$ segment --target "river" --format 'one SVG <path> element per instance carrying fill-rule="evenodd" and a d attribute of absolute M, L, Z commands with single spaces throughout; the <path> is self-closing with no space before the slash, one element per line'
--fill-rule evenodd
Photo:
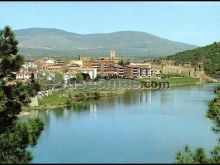
<path fill-rule="evenodd" d="M 121 96 L 101 98 L 100 100 L 82 103 L 74 108 L 58 108 L 54 110 L 36 111 L 34 115 L 39 117 L 45 122 L 45 128 L 40 137 L 36 146 L 30 149 L 34 157 L 33 163 L 173 163 L 175 160 L 175 154 L 178 149 L 183 149 L 184 145 L 188 144 L 193 147 L 203 147 L 207 150 L 212 149 L 217 142 L 217 136 L 211 131 L 212 123 L 205 115 L 208 107 L 207 102 L 214 97 L 213 91 L 216 84 L 207 84 L 205 85 L 196 85 L 184 87 L 175 87 L 168 89 L 149 91 L 142 91 L 128 92 Z"/>

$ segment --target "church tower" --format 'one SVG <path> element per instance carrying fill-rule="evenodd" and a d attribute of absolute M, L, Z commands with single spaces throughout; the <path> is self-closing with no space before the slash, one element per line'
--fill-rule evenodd
<path fill-rule="evenodd" d="M 111 49 L 110 55 L 111 59 L 114 59 L 115 57 L 115 49 Z"/>

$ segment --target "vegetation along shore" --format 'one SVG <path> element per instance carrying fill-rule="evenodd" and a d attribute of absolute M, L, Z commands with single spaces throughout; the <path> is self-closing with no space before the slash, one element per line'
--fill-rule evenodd
<path fill-rule="evenodd" d="M 23 107 L 24 112 L 25 111 L 34 110 L 51 109 L 59 107 L 70 106 L 81 103 L 83 101 L 94 100 L 98 99 L 102 97 L 110 97 L 123 94 L 128 91 L 139 90 L 156 90 L 168 88 L 171 87 L 193 85 L 205 83 L 198 78 L 186 77 L 169 77 L 171 78 L 159 79 L 139 79 L 135 80 L 129 79 L 119 79 L 108 81 L 110 80 L 102 82 L 102 86 L 95 84 L 97 85 L 91 85 L 91 84 L 85 87 L 71 87 L 63 89 L 56 90 L 52 92 L 48 96 L 44 96 L 44 97 L 38 100 L 38 106 L 34 106 L 34 107 L 27 106 Z M 158 86 L 146 86 L 145 82 L 153 82 Z M 169 83 L 169 86 L 161 85 L 161 88 L 159 85 L 161 81 L 162 85 L 164 83 Z M 130 87 L 125 87 L 126 83 L 130 83 Z M 125 86 L 119 86 L 117 85 L 120 84 Z M 110 82 L 114 82 L 114 84 L 112 83 Z"/>
<path fill-rule="evenodd" d="M 178 151 L 176 154 L 176 161 L 177 163 L 188 164 L 216 164 L 220 163 L 220 147 L 219 142 L 220 144 L 220 139 L 218 139 L 218 142 L 216 146 L 208 153 L 202 148 L 200 147 L 193 150 L 192 149 L 189 145 L 185 145 L 184 149 L 182 151 Z M 206 114 L 207 117 L 213 121 L 214 126 L 212 127 L 212 131 L 217 134 L 219 134 L 220 130 L 220 121 L 219 117 L 220 111 L 220 86 L 218 86 L 214 91 L 216 95 L 216 97 L 209 102 L 208 106 L 208 110 Z"/>

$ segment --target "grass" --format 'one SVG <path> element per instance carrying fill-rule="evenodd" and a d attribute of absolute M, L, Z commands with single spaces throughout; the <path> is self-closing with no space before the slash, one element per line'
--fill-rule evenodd
<path fill-rule="evenodd" d="M 74 104 L 80 101 L 80 102 L 85 100 L 92 99 L 96 99 L 100 97 L 110 96 L 114 96 L 119 94 L 123 94 L 125 91 L 129 91 L 129 89 L 125 89 L 113 88 L 110 87 L 98 88 L 94 85 L 89 85 L 91 86 L 87 86 L 84 88 L 71 88 L 63 90 L 55 91 L 54 91 L 52 95 L 47 96 L 42 99 L 39 100 L 39 107 L 35 108 L 38 109 L 52 108 L 62 106 L 66 106 L 68 102 L 70 102 Z M 149 79 L 147 80 L 156 81 L 166 81 L 170 82 L 171 85 L 182 85 L 195 84 L 199 82 L 199 78 L 185 77 L 170 77 L 172 78 L 164 79 Z M 130 80 L 118 79 L 114 81 L 117 85 L 118 82 L 133 82 L 136 80 Z M 104 81 L 102 85 L 109 82 L 108 81 Z M 138 79 L 138 81 L 143 81 L 143 79 Z"/>
<path fill-rule="evenodd" d="M 65 91 L 57 91 L 55 92 L 51 95 L 47 96 L 40 100 L 39 101 L 39 106 L 42 107 L 46 107 L 57 106 L 66 104 L 66 103 L 68 99 L 68 95 L 65 94 Z"/>
<path fill-rule="evenodd" d="M 39 109 L 52 108 L 62 106 L 66 106 L 68 102 L 70 102 L 74 104 L 85 100 L 96 99 L 100 97 L 109 96 L 113 96 L 124 93 L 124 91 L 119 89 L 114 90 L 106 88 L 104 89 L 94 89 L 94 86 L 90 87 L 92 88 L 88 87 L 83 89 L 79 89 L 71 88 L 63 90 L 53 92 L 53 94 L 48 96 L 46 96 L 42 99 L 39 100 L 39 107 L 33 108 L 35 109 Z"/>
<path fill-rule="evenodd" d="M 182 85 L 187 84 L 195 84 L 199 82 L 199 78 L 185 77 L 172 77 L 167 79 L 166 80 L 172 85 L 177 85 L 184 84 Z"/>
<path fill-rule="evenodd" d="M 177 76 L 179 77 L 172 77 L 163 79 L 155 78 L 150 79 L 146 78 L 136 79 L 141 82 L 148 81 L 164 82 L 169 82 L 171 86 L 180 85 L 191 85 L 196 84 L 200 82 L 200 79 L 199 78 L 187 77 L 181 77 Z"/>

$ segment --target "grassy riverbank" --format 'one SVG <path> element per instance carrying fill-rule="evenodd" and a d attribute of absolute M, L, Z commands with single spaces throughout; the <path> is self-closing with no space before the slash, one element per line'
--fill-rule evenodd
<path fill-rule="evenodd" d="M 83 84 L 79 85 L 78 84 L 78 88 L 74 88 L 74 87 L 56 91 L 54 91 L 51 95 L 47 96 L 43 97 L 45 98 L 39 100 L 39 105 L 40 106 L 36 107 L 30 109 L 45 109 L 59 107 L 70 105 L 84 101 L 94 99 L 98 99 L 101 97 L 108 97 L 117 95 L 122 94 L 126 91 L 141 90 L 145 90 L 160 89 L 158 88 L 147 88 L 143 86 L 143 82 L 148 80 L 158 82 L 169 82 L 171 87 L 173 86 L 188 85 L 198 84 L 200 82 L 198 78 L 186 77 L 170 77 L 172 78 L 162 79 L 140 79 L 136 80 L 124 79 L 118 79 L 113 81 L 111 80 L 107 81 L 107 80 L 97 84 L 96 83 L 92 83 L 85 86 Z M 143 88 L 138 88 L 137 84 L 138 85 L 139 85 Z M 26 108 L 28 107 L 24 108 L 24 109 L 28 109 L 30 107 Z M 140 84 L 136 83 L 140 81 Z"/>
<path fill-rule="evenodd" d="M 167 80 L 170 84 L 171 86 L 182 85 L 192 85 L 200 83 L 200 79 L 199 78 L 185 77 L 170 77 L 172 78 L 168 78 Z"/>
<path fill-rule="evenodd" d="M 174 86 L 178 86 L 193 85 L 201 83 L 200 79 L 199 78 L 187 77 L 169 77 L 171 78 L 160 79 L 156 78 L 150 79 L 137 79 L 140 81 L 149 81 L 164 82 L 169 82 L 169 83 L 171 87 Z"/>
<path fill-rule="evenodd" d="M 54 91 L 52 95 L 46 96 L 42 99 L 39 100 L 39 105 L 40 106 L 31 108 L 29 107 L 24 107 L 24 109 L 29 109 L 27 108 L 39 110 L 44 109 L 59 107 L 70 105 L 84 101 L 94 99 L 94 100 L 99 98 L 102 97 L 109 97 L 117 95 L 122 94 L 126 91 L 122 89 L 109 90 L 111 89 L 98 89 L 94 90 L 90 89 L 78 89 L 71 88 L 63 90 L 55 91 Z"/>

